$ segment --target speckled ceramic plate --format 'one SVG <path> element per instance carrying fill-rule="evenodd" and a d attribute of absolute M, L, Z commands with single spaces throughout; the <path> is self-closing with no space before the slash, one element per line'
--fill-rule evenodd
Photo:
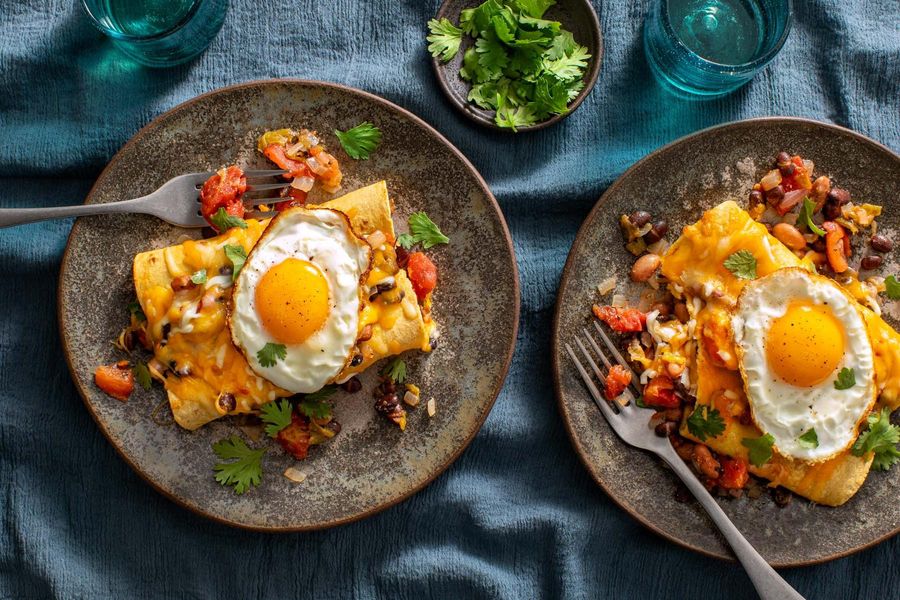
<path fill-rule="evenodd" d="M 596 285 L 611 275 L 618 275 L 619 290 L 634 298 L 639 292 L 627 279 L 633 257 L 623 248 L 617 217 L 641 208 L 670 220 L 669 239 L 673 241 L 683 226 L 697 220 L 704 210 L 730 197 L 745 205 L 751 185 L 769 168 L 779 150 L 797 153 L 815 162 L 817 174 L 826 174 L 858 198 L 887 206 L 878 231 L 896 229 L 900 221 L 900 157 L 873 141 L 843 128 L 801 119 L 765 118 L 738 122 L 709 129 L 674 142 L 639 161 L 605 192 L 581 227 L 566 264 L 559 290 L 553 344 L 554 373 L 560 409 L 573 444 L 592 476 L 617 504 L 650 529 L 683 546 L 714 557 L 730 558 L 729 549 L 697 502 L 679 503 L 673 497 L 677 478 L 651 455 L 627 446 L 613 433 L 589 397 L 562 345 L 590 320 L 590 305 L 598 299 Z M 773 566 L 794 566 L 820 562 L 853 553 L 894 535 L 900 528 L 900 468 L 885 473 L 872 471 L 862 488 L 844 507 L 832 508 L 815 505 L 797 496 L 786 508 L 779 508 L 766 493 L 758 499 L 719 500 L 724 510 L 757 549 Z M 897 328 L 898 320 L 887 313 L 888 321 Z M 896 267 L 895 257 L 888 257 L 887 265 Z"/>
<path fill-rule="evenodd" d="M 213 480 L 211 443 L 240 431 L 232 420 L 219 420 L 195 432 L 157 424 L 150 414 L 166 397 L 158 384 L 149 392 L 138 388 L 126 404 L 109 398 L 92 384 L 94 366 L 123 358 L 110 344 L 127 320 L 125 305 L 134 298 L 131 268 L 134 254 L 200 235 L 146 216 L 109 216 L 78 219 L 73 228 L 61 268 L 59 291 L 60 331 L 73 379 L 98 425 L 125 460 L 156 489 L 183 506 L 216 520 L 241 527 L 276 531 L 317 529 L 357 520 L 396 503 L 424 487 L 455 460 L 476 434 L 490 410 L 507 373 L 516 337 L 519 301 L 518 275 L 508 228 L 492 194 L 471 164 L 443 137 L 414 115 L 369 93 L 318 82 L 280 80 L 242 84 L 200 96 L 155 119 L 122 148 L 99 177 L 86 203 L 101 203 L 144 195 L 179 173 L 209 170 L 233 162 L 252 167 L 264 166 L 255 149 L 257 136 L 264 130 L 287 126 L 315 128 L 342 162 L 345 192 L 385 178 L 396 207 L 395 222 L 404 228 L 408 214 L 425 209 L 453 241 L 430 252 L 441 274 L 433 312 L 442 332 L 437 349 L 428 356 L 410 352 L 406 358 L 412 380 L 420 385 L 424 396 L 436 398 L 437 414 L 429 419 L 424 406 L 411 411 L 405 433 L 373 411 L 374 370 L 363 376 L 363 392 L 333 396 L 342 433 L 298 464 L 273 445 L 265 459 L 262 485 L 239 497 Z M 365 119 L 382 128 L 383 143 L 368 161 L 354 161 L 345 156 L 331 131 L 353 127 Z M 310 472 L 305 482 L 297 486 L 281 475 L 291 463 Z"/>

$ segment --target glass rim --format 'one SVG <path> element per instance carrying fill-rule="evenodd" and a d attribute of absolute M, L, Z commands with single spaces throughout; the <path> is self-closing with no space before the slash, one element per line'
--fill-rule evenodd
<path fill-rule="evenodd" d="M 82 7 L 94 26 L 103 33 L 117 40 L 128 41 L 150 41 L 169 36 L 185 26 L 195 15 L 199 7 L 203 0 L 194 0 L 190 9 L 180 21 L 169 29 L 150 35 L 136 35 L 122 32 L 118 30 L 110 28 L 97 18 L 88 4 L 88 0 L 81 0 Z"/>
<path fill-rule="evenodd" d="M 785 17 L 784 30 L 779 38 L 765 54 L 751 61 L 737 64 L 728 64 L 712 61 L 702 56 L 688 47 L 675 32 L 669 19 L 668 4 L 669 0 L 659 0 L 661 5 L 661 19 L 666 33 L 674 39 L 679 47 L 698 58 L 704 64 L 722 69 L 737 70 L 750 70 L 760 68 L 772 60 L 785 44 L 792 27 L 793 15 L 792 0 L 783 0 L 788 9 Z"/>

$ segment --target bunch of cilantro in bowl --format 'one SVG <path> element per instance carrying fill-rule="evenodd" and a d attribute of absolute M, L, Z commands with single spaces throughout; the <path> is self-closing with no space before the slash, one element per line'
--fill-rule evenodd
<path fill-rule="evenodd" d="M 520 127 L 526 127 L 568 112 L 570 103 L 576 99 L 585 85 L 584 76 L 590 57 L 587 48 L 578 44 L 571 33 L 562 28 L 561 23 L 541 18 L 549 7 L 555 4 L 555 0 L 488 0 L 478 7 L 461 11 L 458 27 L 446 18 L 429 20 L 428 51 L 445 63 L 456 57 L 465 36 L 471 37 L 475 42 L 465 50 L 459 75 L 471 84 L 467 100 L 486 110 L 494 111 L 494 121 L 498 126 L 516 131 Z"/>

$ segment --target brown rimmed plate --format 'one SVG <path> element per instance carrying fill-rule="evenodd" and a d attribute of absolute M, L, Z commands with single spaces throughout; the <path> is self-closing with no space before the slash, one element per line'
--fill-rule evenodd
<path fill-rule="evenodd" d="M 676 478 L 653 456 L 625 445 L 611 430 L 586 391 L 563 346 L 582 327 L 590 323 L 590 305 L 598 300 L 597 285 L 609 276 L 617 276 L 619 291 L 635 299 L 640 291 L 627 278 L 634 259 L 624 248 L 617 218 L 640 208 L 670 221 L 669 241 L 675 240 L 682 227 L 698 219 L 704 210 L 732 197 L 745 207 L 750 187 L 771 166 L 778 151 L 794 152 L 814 161 L 818 174 L 828 174 L 839 186 L 849 189 L 856 198 L 886 206 L 878 231 L 896 232 L 900 223 L 900 158 L 883 146 L 848 129 L 804 119 L 774 117 L 742 121 L 711 128 L 675 141 L 634 164 L 604 193 L 582 225 L 567 260 L 560 285 L 553 330 L 552 360 L 559 407 L 573 445 L 594 479 L 617 504 L 645 526 L 677 544 L 710 556 L 731 559 L 729 549 L 697 502 L 680 503 L 675 500 Z M 860 490 L 847 504 L 836 508 L 815 505 L 797 496 L 786 508 L 779 508 L 767 493 L 756 499 L 720 500 L 721 507 L 772 566 L 798 566 L 823 562 L 862 550 L 900 531 L 900 506 L 896 501 L 900 478 L 900 468 L 886 472 L 872 472 Z M 884 314 L 893 327 L 899 326 L 900 307 L 887 305 Z M 896 254 L 887 256 L 887 272 L 896 272 Z"/>
<path fill-rule="evenodd" d="M 535 131 L 554 125 L 574 112 L 585 100 L 596 84 L 602 63 L 603 53 L 602 36 L 598 17 L 589 0 L 557 0 L 556 4 L 550 7 L 545 15 L 544 19 L 561 22 L 563 28 L 571 32 L 576 42 L 587 48 L 592 57 L 584 74 L 585 87 L 569 105 L 567 113 L 553 116 L 536 124 L 517 128 L 517 132 Z M 438 57 L 432 57 L 432 65 L 435 76 L 442 90 L 452 105 L 471 121 L 497 131 L 512 133 L 511 129 L 498 126 L 494 120 L 493 111 L 486 110 L 468 101 L 471 84 L 460 77 L 459 73 L 464 53 L 472 44 L 471 38 L 466 36 L 455 58 L 443 63 Z M 445 0 L 439 8 L 434 19 L 448 18 L 455 26 L 459 23 L 459 17 L 462 10 L 474 8 L 482 4 L 484 0 Z"/>
<path fill-rule="evenodd" d="M 291 79 L 245 83 L 199 96 L 158 117 L 127 143 L 104 169 L 85 202 L 100 203 L 141 196 L 177 174 L 210 170 L 231 162 L 251 167 L 265 166 L 255 149 L 257 136 L 264 130 L 288 126 L 314 128 L 342 163 L 345 192 L 385 178 L 395 206 L 395 221 L 404 231 L 406 218 L 413 211 L 426 210 L 452 241 L 429 252 L 440 272 L 433 313 L 441 328 L 437 347 L 430 355 L 407 353 L 410 380 L 422 387 L 423 400 L 434 396 L 438 412 L 429 419 L 424 404 L 411 412 L 405 433 L 373 411 L 374 368 L 364 375 L 362 392 L 334 395 L 336 419 L 344 426 L 339 435 L 298 464 L 269 440 L 254 445 L 269 445 L 261 485 L 240 496 L 214 482 L 212 442 L 241 432 L 234 420 L 220 420 L 191 433 L 172 424 L 167 405 L 153 415 L 166 396 L 157 383 L 150 392 L 138 388 L 126 404 L 110 398 L 93 386 L 93 368 L 125 357 L 110 344 L 127 321 L 126 306 L 134 297 L 131 269 L 134 254 L 200 235 L 143 215 L 80 218 L 73 227 L 62 264 L 59 283 L 59 322 L 64 349 L 74 382 L 101 430 L 130 466 L 159 491 L 189 509 L 223 523 L 257 530 L 290 531 L 319 529 L 361 519 L 403 500 L 429 483 L 458 457 L 482 426 L 506 377 L 516 338 L 519 302 L 518 276 L 510 236 L 501 211 L 483 179 L 457 149 L 418 117 L 372 94 L 332 84 Z M 383 143 L 368 161 L 354 161 L 343 153 L 332 130 L 347 130 L 366 119 L 383 131 Z M 292 464 L 310 473 L 302 484 L 293 484 L 281 474 Z M 104 473 L 86 473 L 87 477 L 105 478 Z"/>

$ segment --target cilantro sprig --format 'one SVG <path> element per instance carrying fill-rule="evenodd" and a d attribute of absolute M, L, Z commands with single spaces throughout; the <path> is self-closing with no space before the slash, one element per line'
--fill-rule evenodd
<path fill-rule="evenodd" d="M 802 448 L 811 449 L 817 448 L 819 445 L 816 429 L 812 428 L 807 431 L 797 438 L 798 443 Z"/>
<path fill-rule="evenodd" d="M 898 281 L 894 275 L 889 275 L 885 280 L 886 294 L 889 299 L 896 300 L 900 299 L 900 281 Z"/>
<path fill-rule="evenodd" d="M 246 229 L 248 226 L 246 222 L 241 218 L 227 213 L 223 207 L 220 207 L 216 213 L 210 218 L 211 222 L 219 232 L 224 232 L 232 228 Z"/>
<path fill-rule="evenodd" d="M 274 438 L 282 430 L 291 424 L 293 408 L 289 400 L 283 399 L 264 404 L 260 408 L 260 419 L 266 424 L 265 433 L 270 437 Z"/>
<path fill-rule="evenodd" d="M 142 362 L 138 362 L 132 367 L 132 371 L 135 378 L 139 385 L 146 390 L 150 390 L 152 385 L 151 375 L 146 364 Z"/>
<path fill-rule="evenodd" d="M 382 371 L 382 375 L 390 379 L 395 383 L 400 384 L 406 380 L 407 370 L 405 362 L 401 359 L 395 357 Z"/>
<path fill-rule="evenodd" d="M 298 405 L 298 410 L 303 414 L 310 418 L 321 419 L 326 419 L 331 417 L 332 411 L 331 405 L 327 401 L 337 390 L 336 386 L 330 385 L 322 388 L 316 392 L 305 395 Z"/>
<path fill-rule="evenodd" d="M 746 250 L 740 250 L 732 254 L 724 261 L 723 265 L 736 277 L 740 279 L 747 279 L 751 280 L 757 278 L 757 260 L 751 252 Z"/>
<path fill-rule="evenodd" d="M 440 228 L 430 218 L 424 211 L 414 212 L 409 218 L 408 222 L 410 233 L 405 233 L 398 236 L 397 243 L 408 250 L 420 242 L 425 249 L 429 249 L 436 245 L 449 243 L 449 238 L 441 232 Z"/>
<path fill-rule="evenodd" d="M 856 386 L 855 373 L 853 369 L 845 367 L 838 373 L 838 378 L 834 382 L 834 388 L 837 390 L 846 390 Z"/>
<path fill-rule="evenodd" d="M 215 480 L 224 486 L 232 486 L 236 494 L 240 495 L 246 492 L 251 486 L 258 486 L 261 480 L 262 472 L 261 460 L 266 451 L 265 447 L 257 450 L 249 448 L 243 440 L 235 434 L 212 445 L 213 450 L 219 459 L 232 462 L 219 462 L 214 466 Z"/>
<path fill-rule="evenodd" d="M 749 459 L 752 464 L 757 467 L 762 467 L 772 458 L 773 454 L 774 437 L 769 433 L 757 438 L 743 438 L 740 443 L 749 449 Z"/>
<path fill-rule="evenodd" d="M 477 7 L 461 11 L 458 27 L 446 19 L 429 21 L 428 51 L 441 61 L 448 62 L 458 55 L 466 36 L 474 40 L 463 54 L 459 75 L 472 85 L 467 100 L 483 109 L 494 111 L 495 124 L 514 131 L 569 111 L 569 103 L 575 100 L 584 87 L 584 78 L 591 56 L 586 48 L 576 42 L 571 32 L 564 30 L 560 22 L 543 19 L 548 8 L 556 4 L 555 0 L 487 0 Z"/>
<path fill-rule="evenodd" d="M 287 353 L 286 345 L 267 342 L 256 354 L 256 358 L 262 367 L 266 368 L 274 366 L 279 360 L 285 360 Z"/>
<path fill-rule="evenodd" d="M 381 130 L 368 121 L 364 122 L 346 131 L 334 130 L 334 132 L 345 151 L 352 158 L 358 160 L 367 160 L 372 152 L 377 148 L 381 141 L 382 135 Z"/>
<path fill-rule="evenodd" d="M 147 320 L 147 318 L 141 307 L 140 303 L 136 301 L 131 301 L 127 306 L 129 313 L 139 322 L 143 322 Z"/>
<path fill-rule="evenodd" d="M 725 424 L 718 410 L 705 405 L 698 405 L 687 420 L 687 426 L 690 433 L 702 441 L 706 441 L 707 438 L 719 436 L 725 429 Z"/>
<path fill-rule="evenodd" d="M 207 283 L 208 278 L 206 269 L 200 269 L 192 274 L 191 281 L 195 284 L 201 285 Z"/>
<path fill-rule="evenodd" d="M 867 418 L 868 429 L 860 435 L 852 447 L 851 451 L 854 456 L 863 456 L 869 452 L 874 452 L 872 467 L 878 470 L 887 470 L 894 464 L 900 461 L 900 450 L 897 449 L 897 445 L 900 441 L 900 428 L 890 423 L 890 408 L 884 408 L 879 412 L 870 414 Z"/>
<path fill-rule="evenodd" d="M 243 246 L 228 244 L 224 246 L 224 251 L 227 258 L 231 261 L 233 266 L 232 275 L 232 280 L 235 282 L 247 258 L 247 254 Z"/>

